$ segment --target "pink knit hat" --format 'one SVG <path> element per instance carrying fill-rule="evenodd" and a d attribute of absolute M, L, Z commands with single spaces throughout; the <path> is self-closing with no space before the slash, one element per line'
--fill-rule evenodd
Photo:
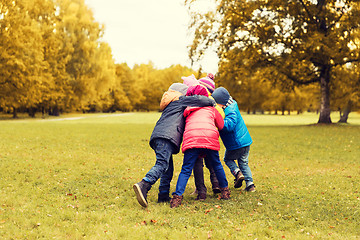
<path fill-rule="evenodd" d="M 195 86 L 190 86 L 187 91 L 186 96 L 200 95 L 208 97 L 208 92 L 204 86 L 200 85 L 193 85 Z"/>
<path fill-rule="evenodd" d="M 190 87 L 191 86 L 199 84 L 199 83 L 195 76 L 192 74 L 191 76 L 185 77 L 181 77 L 181 80 L 182 78 L 184 84 Z"/>
<path fill-rule="evenodd" d="M 213 74 L 209 73 L 207 76 L 198 80 L 200 84 L 204 86 L 208 89 L 210 93 L 214 93 L 213 92 L 215 89 L 215 85 L 214 78 Z"/>

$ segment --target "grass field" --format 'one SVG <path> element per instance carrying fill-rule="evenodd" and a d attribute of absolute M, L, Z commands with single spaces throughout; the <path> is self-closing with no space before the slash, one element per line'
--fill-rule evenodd
<path fill-rule="evenodd" d="M 267 115 L 243 115 L 254 141 L 250 154 L 250 164 L 257 189 L 256 193 L 246 193 L 232 187 L 233 178 L 224 164 L 224 168 L 228 178 L 232 195 L 231 201 L 219 200 L 209 192 L 205 202 L 194 202 L 194 180 L 190 179 L 184 197 L 183 205 L 173 210 L 167 204 L 157 204 L 157 182 L 148 194 L 149 208 L 142 208 L 137 202 L 131 185 L 141 180 L 155 162 L 155 155 L 148 142 L 154 125 L 160 113 L 131 113 L 122 115 L 111 115 L 99 114 L 70 116 L 73 118 L 5 120 L 0 122 L 0 239 L 360 239 L 360 114 L 351 113 L 349 124 L 315 125 L 318 116 L 311 114 L 283 116 Z M 175 172 L 172 187 L 173 191 L 181 166 L 183 154 L 175 155 Z M 208 172 L 205 168 L 206 185 L 210 188 Z M 219 153 L 223 156 L 224 147 Z M 336 114 L 332 119 L 336 121 Z"/>

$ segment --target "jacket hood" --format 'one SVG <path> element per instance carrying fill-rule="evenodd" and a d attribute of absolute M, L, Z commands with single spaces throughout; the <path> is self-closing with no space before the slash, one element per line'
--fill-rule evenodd
<path fill-rule="evenodd" d="M 183 96 L 183 94 L 177 91 L 170 89 L 164 93 L 160 102 L 160 111 L 162 111 L 173 101 L 179 100 L 179 97 L 182 96 Z"/>

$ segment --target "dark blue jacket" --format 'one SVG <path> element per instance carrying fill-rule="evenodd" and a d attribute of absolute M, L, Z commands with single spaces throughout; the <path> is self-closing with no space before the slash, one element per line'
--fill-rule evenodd
<path fill-rule="evenodd" d="M 232 104 L 225 108 L 224 113 L 225 113 L 224 126 L 220 133 L 221 138 L 227 150 L 233 150 L 245 147 L 251 145 L 253 141 L 249 133 L 247 128 L 241 115 L 236 101 L 234 100 Z"/>
<path fill-rule="evenodd" d="M 175 154 L 179 152 L 185 126 L 185 119 L 183 115 L 184 111 L 187 106 L 202 107 L 215 105 L 215 101 L 207 97 L 198 95 L 192 96 L 181 96 L 179 99 L 168 104 L 168 106 L 164 109 L 160 118 L 157 122 L 151 135 L 149 144 L 154 150 L 153 139 L 160 138 L 167 139 L 173 143 L 176 149 Z"/>

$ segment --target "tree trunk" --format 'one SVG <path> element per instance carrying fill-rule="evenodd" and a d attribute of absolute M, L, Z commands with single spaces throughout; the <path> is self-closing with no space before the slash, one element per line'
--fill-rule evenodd
<path fill-rule="evenodd" d="M 32 107 L 30 107 L 28 111 L 29 111 L 28 114 L 30 117 L 35 118 L 36 112 L 36 108 Z"/>
<path fill-rule="evenodd" d="M 17 110 L 14 106 L 13 108 L 13 117 L 14 119 L 19 117 L 17 115 Z"/>
<path fill-rule="evenodd" d="M 330 79 L 330 74 L 329 76 L 330 71 L 330 67 L 328 66 L 324 66 L 322 71 L 321 72 L 320 80 L 321 94 L 320 117 L 319 115 L 319 118 L 318 123 L 324 123 L 328 124 L 332 123 L 330 116 L 331 111 L 330 106 L 330 85 L 329 87 Z"/>
<path fill-rule="evenodd" d="M 341 114 L 340 112 L 340 120 L 337 122 L 342 123 L 347 123 L 347 121 L 350 111 L 351 113 L 352 104 L 353 104 L 351 100 L 349 100 L 347 104 L 343 113 Z"/>
<path fill-rule="evenodd" d="M 52 108 L 51 113 L 49 111 L 49 115 L 56 116 L 60 116 L 60 114 L 59 109 L 57 105 L 56 105 Z"/>

